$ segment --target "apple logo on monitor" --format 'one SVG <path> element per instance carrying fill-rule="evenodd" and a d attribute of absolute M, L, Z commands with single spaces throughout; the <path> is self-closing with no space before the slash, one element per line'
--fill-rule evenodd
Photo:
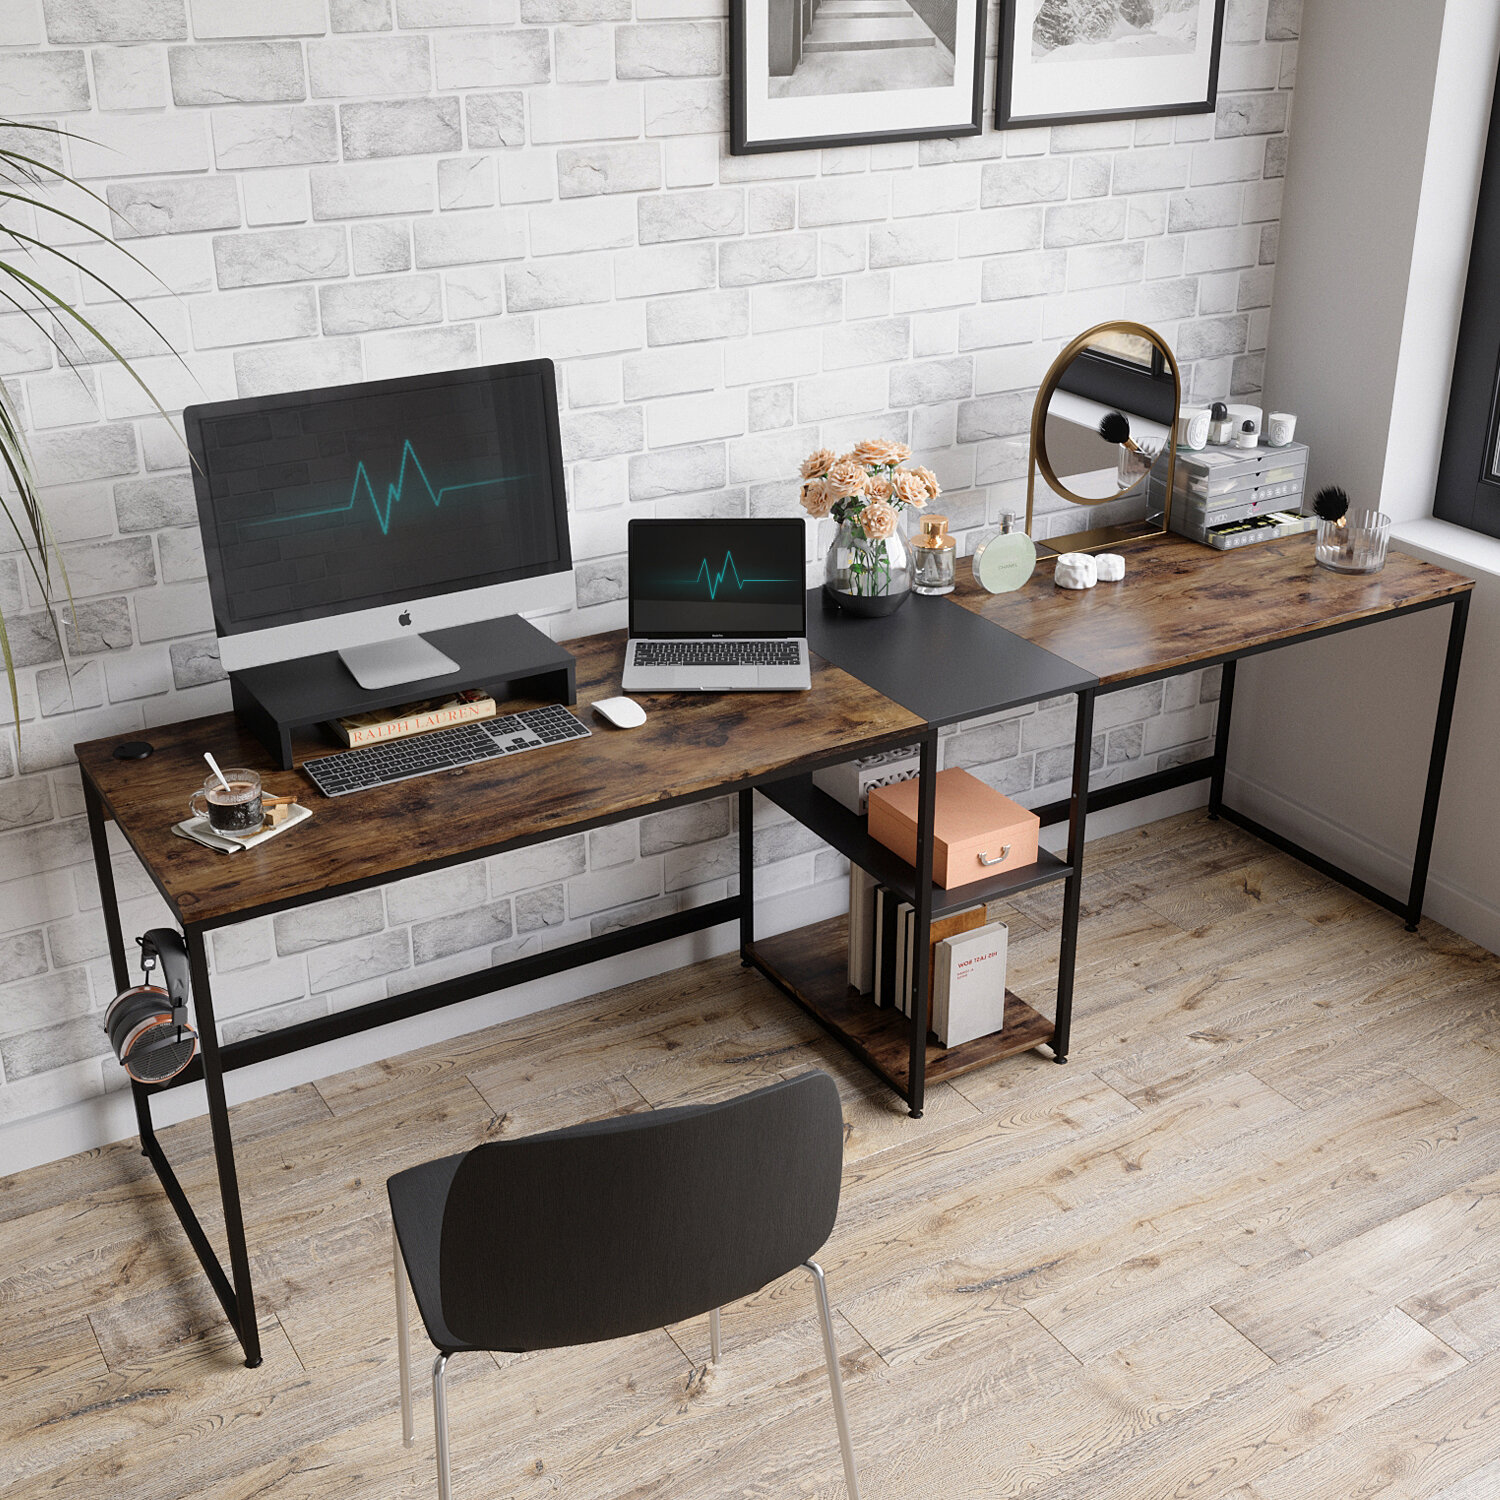
<path fill-rule="evenodd" d="M 398 623 L 400 626 L 407 627 L 411 625 L 412 619 L 409 609 L 402 612 L 398 618 Z"/>

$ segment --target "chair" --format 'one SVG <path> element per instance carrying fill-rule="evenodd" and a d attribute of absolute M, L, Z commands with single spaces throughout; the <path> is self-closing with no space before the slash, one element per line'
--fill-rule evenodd
<path fill-rule="evenodd" d="M 404 1443 L 413 1444 L 407 1294 L 409 1284 L 436 1355 L 432 1374 L 439 1500 L 451 1497 L 444 1372 L 453 1355 L 471 1350 L 523 1352 L 619 1338 L 709 1313 L 712 1360 L 720 1359 L 719 1308 L 800 1266 L 812 1273 L 849 1499 L 859 1496 L 824 1272 L 812 1258 L 830 1235 L 837 1214 L 842 1160 L 842 1110 L 829 1075 L 814 1071 L 731 1100 L 619 1117 L 479 1147 L 399 1173 L 387 1181 L 392 1215 Z"/>

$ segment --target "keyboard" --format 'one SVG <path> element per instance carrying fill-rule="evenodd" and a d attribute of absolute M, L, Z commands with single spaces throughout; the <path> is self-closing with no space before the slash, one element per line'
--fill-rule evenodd
<path fill-rule="evenodd" d="M 457 767 L 469 765 L 590 736 L 592 731 L 567 709 L 555 704 L 500 717 L 456 725 L 418 735 L 309 760 L 301 767 L 325 796 L 336 797 Z"/>
<path fill-rule="evenodd" d="M 638 639 L 634 641 L 634 665 L 638 667 L 757 666 L 798 666 L 800 662 L 799 641 L 791 639 L 699 640 L 652 640 Z"/>

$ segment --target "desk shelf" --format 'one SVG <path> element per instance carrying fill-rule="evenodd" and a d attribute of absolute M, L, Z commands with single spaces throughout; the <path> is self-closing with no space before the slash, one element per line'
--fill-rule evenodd
<path fill-rule="evenodd" d="M 904 1097 L 909 1095 L 910 1018 L 894 1008 L 879 1008 L 847 984 L 847 919 L 840 917 L 753 942 L 748 951 L 756 966 Z M 928 1039 L 925 1070 L 927 1085 L 936 1084 L 1050 1041 L 1055 1025 L 1007 989 L 1005 1030 L 947 1049 Z"/>
<path fill-rule="evenodd" d="M 856 814 L 814 785 L 811 776 L 796 776 L 762 787 L 762 794 L 884 885 L 900 894 L 902 899 L 915 903 L 916 877 L 912 866 L 867 833 L 867 819 Z M 1073 873 L 1072 866 L 1043 848 L 1034 862 L 949 889 L 933 884 L 931 913 L 933 920 L 984 903 L 1005 900 L 1032 888 L 1060 880 Z"/>

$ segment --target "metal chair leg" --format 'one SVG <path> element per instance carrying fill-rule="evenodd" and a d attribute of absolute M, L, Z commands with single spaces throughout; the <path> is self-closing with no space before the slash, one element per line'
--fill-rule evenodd
<path fill-rule="evenodd" d="M 709 1322 L 711 1349 L 711 1361 L 715 1364 L 719 1364 L 721 1352 L 720 1329 L 720 1309 L 715 1308 L 710 1311 Z"/>
<path fill-rule="evenodd" d="M 408 1312 L 409 1287 L 402 1254 L 393 1225 L 393 1246 L 400 1383 L 403 1444 L 409 1448 L 414 1440 L 414 1430 L 410 1378 L 410 1358 Z"/>
<path fill-rule="evenodd" d="M 434 1360 L 432 1380 L 433 1389 L 439 1500 L 450 1500 L 450 1473 L 445 1376 L 449 1356 L 441 1354 Z"/>
<path fill-rule="evenodd" d="M 830 1383 L 849 1500 L 860 1500 L 856 1468 L 844 1399 L 842 1384 L 824 1272 L 814 1260 L 803 1264 L 813 1276 L 824 1343 L 828 1375 Z"/>

